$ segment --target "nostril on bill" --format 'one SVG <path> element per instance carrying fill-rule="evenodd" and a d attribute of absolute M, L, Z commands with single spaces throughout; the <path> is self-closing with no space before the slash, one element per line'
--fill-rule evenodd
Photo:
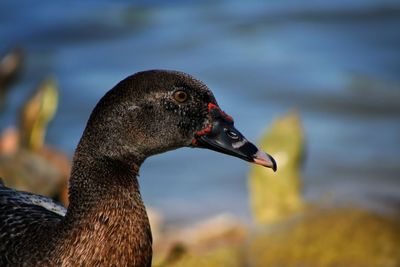
<path fill-rule="evenodd" d="M 239 139 L 239 135 L 233 131 L 229 129 L 224 128 L 226 129 L 224 129 L 225 131 L 228 136 L 229 137 L 235 140 L 238 140 Z"/>

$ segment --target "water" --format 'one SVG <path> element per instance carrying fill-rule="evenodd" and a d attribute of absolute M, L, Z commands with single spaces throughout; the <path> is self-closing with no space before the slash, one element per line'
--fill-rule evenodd
<path fill-rule="evenodd" d="M 400 3 L 396 1 L 254 1 L 177 1 L 166 4 L 161 1 L 112 1 L 60 2 L 48 1 L 35 2 L 3 0 L 0 4 L 0 52 L 17 44 L 25 49 L 28 57 L 22 78 L 9 95 L 6 112 L 1 115 L 0 128 L 14 124 L 17 109 L 29 95 L 36 82 L 46 75 L 53 74 L 59 81 L 61 95 L 58 113 L 48 132 L 47 142 L 71 155 L 79 139 L 91 110 L 100 97 L 117 82 L 132 73 L 145 69 L 160 68 L 181 70 L 192 74 L 205 82 L 215 93 L 220 105 L 235 118 L 237 126 L 249 139 L 256 140 L 273 118 L 293 108 L 301 112 L 307 139 L 307 160 L 304 169 L 305 195 L 308 200 L 317 200 L 331 192 L 334 199 L 370 207 L 386 208 L 391 203 L 399 203 L 400 193 Z M 221 212 L 230 212 L 242 218 L 249 218 L 246 183 L 247 163 L 208 151 L 183 149 L 149 159 L 143 166 L 140 179 L 144 201 L 165 213 L 169 221 L 191 220 Z"/>

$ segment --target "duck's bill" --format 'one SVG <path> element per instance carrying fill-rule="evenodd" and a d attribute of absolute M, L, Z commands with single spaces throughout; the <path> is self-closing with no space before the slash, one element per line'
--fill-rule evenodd
<path fill-rule="evenodd" d="M 217 120 L 213 120 L 213 124 L 210 130 L 205 134 L 196 137 L 196 146 L 209 149 L 226 154 L 237 157 L 250 162 L 270 168 L 275 171 L 277 170 L 277 165 L 273 157 L 258 149 L 255 145 L 250 142 L 234 127 L 232 122 L 224 120 Z"/>

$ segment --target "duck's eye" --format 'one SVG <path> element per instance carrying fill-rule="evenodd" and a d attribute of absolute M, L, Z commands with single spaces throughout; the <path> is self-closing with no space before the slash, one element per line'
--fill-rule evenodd
<path fill-rule="evenodd" d="M 182 103 L 187 101 L 188 97 L 188 95 L 185 91 L 181 90 L 178 90 L 173 93 L 173 97 L 178 103 Z"/>

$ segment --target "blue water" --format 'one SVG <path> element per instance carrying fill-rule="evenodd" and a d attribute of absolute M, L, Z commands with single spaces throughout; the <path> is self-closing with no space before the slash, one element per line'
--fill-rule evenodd
<path fill-rule="evenodd" d="M 47 142 L 71 155 L 79 139 L 91 110 L 100 97 L 121 79 L 140 70 L 158 68 L 182 70 L 202 79 L 214 92 L 221 106 L 234 117 L 238 127 L 249 139 L 256 140 L 273 118 L 293 108 L 301 112 L 307 139 L 307 159 L 304 169 L 305 195 L 308 200 L 316 200 L 331 192 L 334 199 L 372 207 L 389 205 L 386 199 L 400 199 L 400 3 L 396 1 L 302 1 L 298 0 L 262 1 L 171 1 L 167 5 L 162 1 L 99 1 L 71 2 L 2 0 L 0 4 L 0 52 L 17 45 L 26 51 L 27 59 L 22 78 L 14 87 L 8 98 L 5 113 L 0 115 L 2 129 L 14 123 L 18 108 L 31 93 L 35 84 L 43 77 L 51 73 L 58 79 L 61 92 L 60 104 L 57 116 L 48 131 Z M 140 180 L 145 203 L 163 211 L 169 221 L 189 220 L 222 212 L 230 212 L 242 218 L 249 218 L 246 181 L 247 163 L 209 151 L 182 149 L 149 159 L 142 168 Z"/>

